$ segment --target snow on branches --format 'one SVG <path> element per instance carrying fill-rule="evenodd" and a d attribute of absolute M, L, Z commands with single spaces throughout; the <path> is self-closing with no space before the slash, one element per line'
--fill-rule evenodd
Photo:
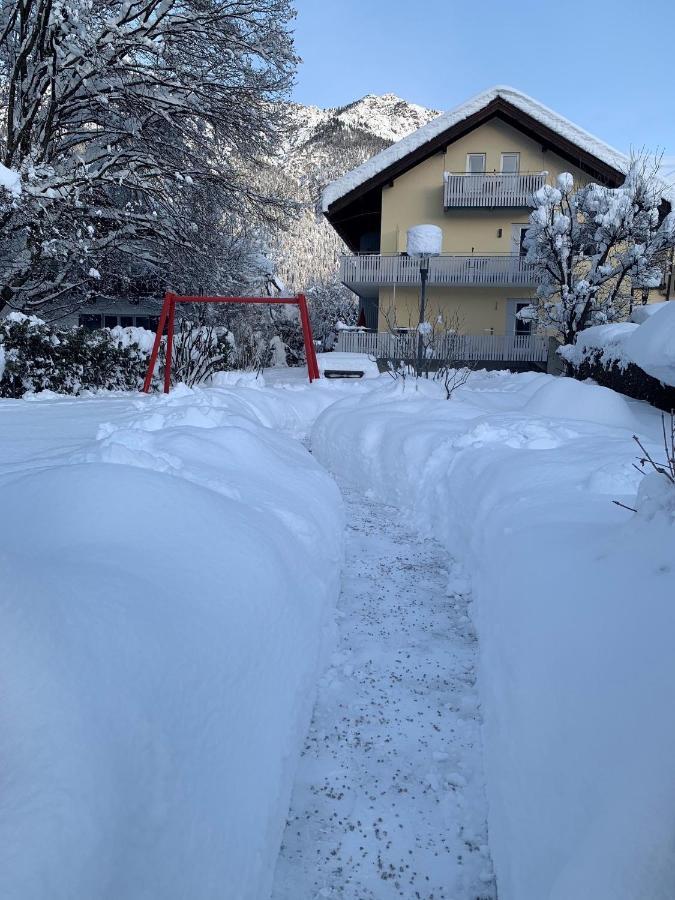
<path fill-rule="evenodd" d="M 289 26 L 294 13 L 288 0 L 9 0 L 0 10 L 0 103 L 7 113 L 0 130 L 0 298 L 25 310 L 73 297 L 83 300 L 105 289 L 106 274 L 130 267 L 175 278 L 174 269 L 216 259 L 213 235 L 223 221 L 229 234 L 257 217 L 274 218 L 278 202 L 257 192 L 249 173 L 269 159 L 279 140 L 284 98 L 291 84 L 296 61 Z"/>
<path fill-rule="evenodd" d="M 577 333 L 587 327 L 625 319 L 629 310 L 632 291 L 654 289 L 662 284 L 665 251 L 675 246 L 675 218 L 671 212 L 664 217 L 661 212 L 663 186 L 657 176 L 657 168 L 643 156 L 632 160 L 623 185 L 617 188 L 592 183 L 576 188 L 571 174 L 562 173 L 554 186 L 546 185 L 534 195 L 535 206 L 524 242 L 528 261 L 534 265 L 539 279 L 538 302 L 534 314 L 538 324 L 555 329 L 566 344 L 572 343 Z"/>

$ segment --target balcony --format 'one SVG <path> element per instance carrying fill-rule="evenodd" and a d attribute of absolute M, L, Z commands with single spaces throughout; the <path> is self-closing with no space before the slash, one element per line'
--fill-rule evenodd
<path fill-rule="evenodd" d="M 537 281 L 533 267 L 525 261 L 524 257 L 517 255 L 443 255 L 429 259 L 428 286 L 469 287 L 533 286 Z M 351 290 L 363 297 L 376 296 L 380 287 L 396 286 L 419 286 L 421 282 L 419 259 L 405 255 L 387 255 L 366 254 L 354 256 L 343 256 L 340 261 L 340 279 Z"/>
<path fill-rule="evenodd" d="M 474 207 L 490 208 L 509 207 L 530 207 L 532 195 L 547 183 L 548 172 L 530 173 L 503 173 L 459 174 L 446 172 L 444 176 L 444 209 Z"/>

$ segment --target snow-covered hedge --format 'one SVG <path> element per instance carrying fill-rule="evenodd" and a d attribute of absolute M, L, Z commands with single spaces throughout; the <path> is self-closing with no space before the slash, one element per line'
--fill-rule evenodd
<path fill-rule="evenodd" d="M 311 438 L 314 455 L 329 468 L 384 501 L 407 509 L 417 526 L 440 539 L 465 570 L 454 568 L 454 580 L 471 576 L 481 651 L 480 686 L 483 707 L 490 841 L 501 899 L 515 900 L 672 900 L 675 881 L 675 769 L 671 760 L 675 736 L 672 689 L 675 678 L 672 636 L 675 631 L 675 578 L 672 564 L 675 541 L 674 488 L 650 475 L 636 497 L 641 477 L 634 467 L 633 431 L 639 433 L 656 459 L 663 455 L 660 414 L 646 406 L 629 405 L 621 395 L 600 387 L 538 374 L 479 373 L 447 403 L 427 384 L 378 386 L 370 395 L 332 405 L 318 419 Z M 614 498 L 639 509 L 635 515 L 612 504 Z"/>
<path fill-rule="evenodd" d="M 580 332 L 574 344 L 560 348 L 559 353 L 566 360 L 575 376 L 581 379 L 591 378 L 599 384 L 621 392 L 636 399 L 645 400 L 667 411 L 675 408 L 675 301 L 637 307 L 633 314 L 633 322 L 596 326 Z"/>
<path fill-rule="evenodd" d="M 308 723 L 339 581 L 343 524 L 341 499 L 333 481 L 299 443 L 261 424 L 299 428 L 328 401 L 327 391 L 278 391 L 242 386 L 234 390 L 224 386 L 193 391 L 180 387 L 169 396 L 58 399 L 6 404 L 2 412 L 23 472 L 0 473 L 4 522 L 0 602 L 0 896 L 5 900 L 148 900 L 260 900 L 268 896 L 288 807 L 293 774 Z M 104 415 L 114 419 L 74 451 L 58 450 L 95 427 Z"/>
<path fill-rule="evenodd" d="M 147 368 L 149 351 L 152 341 L 152 333 L 139 328 L 89 331 L 82 328 L 62 329 L 47 324 L 38 318 L 14 312 L 0 322 L 0 397 L 18 398 L 30 392 L 49 391 L 66 394 L 78 394 L 87 389 L 109 389 L 132 390 L 141 387 Z"/>
<path fill-rule="evenodd" d="M 36 317 L 15 312 L 0 321 L 0 397 L 16 398 L 44 390 L 65 394 L 79 394 L 87 390 L 137 390 L 143 385 L 155 336 L 154 332 L 139 327 L 103 329 L 89 331 L 83 328 L 61 329 Z M 210 381 L 216 372 L 240 369 L 255 370 L 270 366 L 284 366 L 301 362 L 295 332 L 301 333 L 294 323 L 276 322 L 278 334 L 253 328 L 246 318 L 239 322 L 236 335 L 223 325 L 201 324 L 182 319 L 177 324 L 174 335 L 172 369 L 172 383 L 196 384 Z M 155 387 L 160 384 L 163 373 L 165 340 L 163 340 L 155 373 Z"/>
<path fill-rule="evenodd" d="M 617 364 L 621 369 L 633 364 L 639 367 L 650 376 L 671 387 L 675 387 L 675 302 L 666 302 L 644 307 L 639 307 L 633 312 L 634 322 L 596 326 L 587 329 L 579 333 L 575 344 L 560 348 L 559 353 L 573 367 L 578 368 L 589 362 L 605 365 Z"/>

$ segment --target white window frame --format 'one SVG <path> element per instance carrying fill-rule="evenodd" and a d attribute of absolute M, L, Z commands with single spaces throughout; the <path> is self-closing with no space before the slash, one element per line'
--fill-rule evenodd
<path fill-rule="evenodd" d="M 486 153 L 467 153 L 466 158 L 466 174 L 485 174 L 486 170 L 486 166 L 487 162 Z M 472 172 L 471 165 L 470 161 L 472 157 L 481 157 L 483 162 L 483 168 L 481 172 Z"/>
<path fill-rule="evenodd" d="M 521 231 L 529 229 L 529 223 L 515 223 L 511 225 L 512 255 L 521 256 Z"/>
<path fill-rule="evenodd" d="M 532 305 L 536 300 L 529 298 L 516 298 L 507 300 L 507 311 L 506 334 L 511 337 L 516 337 L 516 326 L 517 322 L 516 315 L 520 304 Z M 534 325 L 531 325 L 530 335 L 534 337 L 535 331 Z"/>
<path fill-rule="evenodd" d="M 500 159 L 500 172 L 503 174 L 512 175 L 516 175 L 520 173 L 520 153 L 515 151 L 510 151 L 506 152 L 502 152 Z M 516 170 L 513 172 L 504 172 L 504 158 L 507 157 L 512 157 L 510 156 L 516 157 L 517 163 Z"/>

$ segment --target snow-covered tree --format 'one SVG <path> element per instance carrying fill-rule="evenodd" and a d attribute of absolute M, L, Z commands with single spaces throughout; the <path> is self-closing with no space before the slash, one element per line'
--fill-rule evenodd
<path fill-rule="evenodd" d="M 539 277 L 538 303 L 524 313 L 538 324 L 554 328 L 565 343 L 572 343 L 578 332 L 591 325 L 624 319 L 630 305 L 632 291 L 659 287 L 663 280 L 662 259 L 665 251 L 675 244 L 675 216 L 661 214 L 663 186 L 657 176 L 656 167 L 644 156 L 632 161 L 622 186 L 613 188 L 593 183 L 576 188 L 571 173 L 561 173 L 555 186 L 544 186 L 535 195 L 535 206 L 524 241 L 528 262 L 533 264 Z"/>
<path fill-rule="evenodd" d="M 289 0 L 5 0 L 0 11 L 0 103 L 7 113 L 0 135 L 0 298 L 7 304 L 29 310 L 51 302 L 95 296 L 106 274 L 127 269 L 164 278 L 168 267 L 175 282 L 184 268 L 192 281 L 195 269 L 218 260 L 216 239 L 221 223 L 235 236 L 244 223 L 275 216 L 284 204 L 260 193 L 250 174 L 269 159 L 281 137 L 284 104 L 276 102 L 287 95 L 296 63 L 289 27 L 294 13 Z"/>
<path fill-rule="evenodd" d="M 354 294 L 337 281 L 314 281 L 308 288 L 306 293 L 311 324 L 314 338 L 324 344 L 329 335 L 334 332 L 339 323 L 349 326 L 356 325 L 358 316 L 358 302 Z"/>

